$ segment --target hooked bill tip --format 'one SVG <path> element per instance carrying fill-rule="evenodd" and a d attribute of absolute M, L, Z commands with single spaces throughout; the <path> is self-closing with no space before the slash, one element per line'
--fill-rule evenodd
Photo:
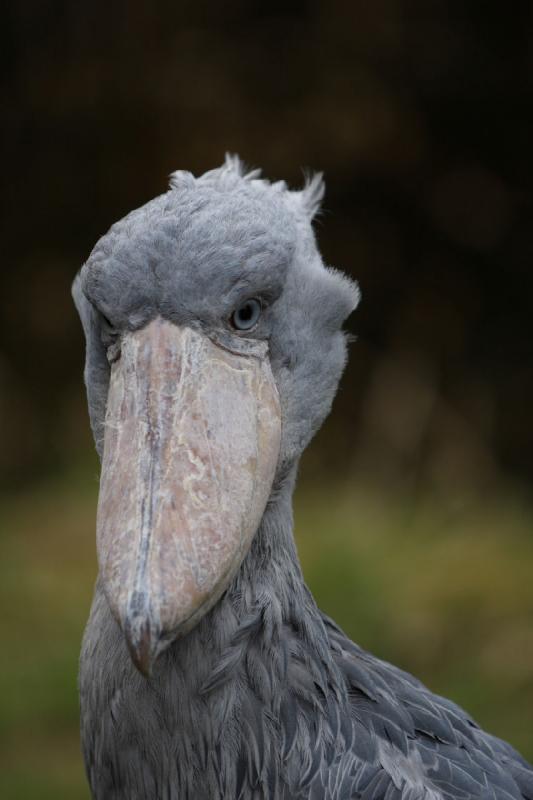
<path fill-rule="evenodd" d="M 159 629 L 154 624 L 149 611 L 140 600 L 146 600 L 144 595 L 141 599 L 134 593 L 124 625 L 124 634 L 131 658 L 138 671 L 146 677 L 150 677 L 155 659 L 159 637 Z"/>

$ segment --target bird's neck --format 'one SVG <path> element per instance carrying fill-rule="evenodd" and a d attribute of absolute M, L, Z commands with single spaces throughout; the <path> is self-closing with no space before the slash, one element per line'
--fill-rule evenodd
<path fill-rule="evenodd" d="M 310 656 L 325 664 L 330 660 L 329 643 L 322 616 L 303 578 L 293 534 L 292 498 L 296 469 L 294 469 L 272 494 L 251 547 L 239 571 L 223 597 L 189 636 L 195 643 L 208 641 L 216 664 L 238 642 L 242 653 L 260 639 L 264 651 L 270 650 L 272 660 L 276 660 L 273 652 L 281 642 L 305 641 L 310 647 Z"/>
<path fill-rule="evenodd" d="M 293 495 L 296 473 L 295 466 L 282 481 L 274 489 L 268 502 L 259 528 L 251 544 L 250 549 L 229 592 L 240 591 L 247 586 L 251 587 L 263 582 L 282 592 L 301 591 L 304 586 L 303 578 L 293 534 Z"/>
<path fill-rule="evenodd" d="M 304 582 L 293 533 L 293 512 L 292 503 L 296 472 L 296 466 L 273 492 L 269 500 L 259 528 L 238 574 L 229 590 L 229 596 L 238 597 L 244 593 L 257 603 L 261 603 L 266 597 L 274 598 L 279 604 L 283 617 L 292 621 L 297 613 L 318 613 L 314 602 Z"/>

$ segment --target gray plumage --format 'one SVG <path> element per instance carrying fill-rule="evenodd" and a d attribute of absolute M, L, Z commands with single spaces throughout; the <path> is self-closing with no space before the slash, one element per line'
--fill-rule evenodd
<path fill-rule="evenodd" d="M 292 537 L 292 496 L 299 457 L 329 411 L 347 355 L 341 325 L 358 303 L 358 288 L 342 274 L 324 267 L 310 226 L 324 192 L 320 176 L 309 181 L 300 193 L 259 179 L 257 171 L 246 176 L 238 159 L 228 158 L 222 167 L 196 179 L 188 173 L 174 173 L 170 190 L 116 224 L 98 243 L 74 284 L 74 295 L 87 339 L 86 381 L 91 424 L 98 451 L 102 455 L 109 374 L 108 348 L 116 347 L 116 331 L 139 330 L 156 316 L 203 331 L 222 331 L 233 308 L 246 297 L 260 296 L 265 310 L 251 337 L 266 339 L 281 405 L 282 431 L 278 465 L 268 504 L 246 557 L 222 597 L 190 632 L 176 639 L 158 658 L 150 679 L 140 674 L 132 663 L 122 631 L 111 612 L 99 577 L 82 649 L 80 669 L 81 725 L 84 756 L 93 796 L 99 800 L 172 800 L 190 798 L 302 798 L 317 800 L 438 800 L 533 798 L 533 769 L 507 744 L 487 734 L 455 704 L 431 693 L 413 677 L 363 651 L 318 609 L 304 581 Z"/>

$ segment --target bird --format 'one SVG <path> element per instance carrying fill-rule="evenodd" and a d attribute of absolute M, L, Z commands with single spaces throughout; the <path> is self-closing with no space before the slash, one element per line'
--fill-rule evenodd
<path fill-rule="evenodd" d="M 300 457 L 329 412 L 347 359 L 347 336 L 342 325 L 361 299 L 357 283 L 322 261 L 313 226 L 325 193 L 322 173 L 309 174 L 300 190 L 265 179 L 229 154 L 222 165 L 198 177 L 183 169 L 172 173 L 168 190 L 114 224 L 96 245 L 74 280 L 73 295 L 86 338 L 85 380 L 90 422 L 101 467 L 96 529 L 98 576 L 81 651 L 79 681 L 82 749 L 92 796 L 98 800 L 290 800 L 504 800 L 533 798 L 533 769 L 510 745 L 484 731 L 456 703 L 432 693 L 418 679 L 358 647 L 317 605 L 305 582 L 293 536 L 292 498 Z"/>

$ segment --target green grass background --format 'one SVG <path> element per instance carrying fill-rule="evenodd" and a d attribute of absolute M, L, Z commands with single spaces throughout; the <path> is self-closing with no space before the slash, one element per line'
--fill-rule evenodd
<path fill-rule="evenodd" d="M 485 727 L 511 742 L 533 760 L 533 510 L 515 497 L 495 496 L 453 508 L 428 500 L 415 501 L 355 485 L 317 487 L 305 482 L 296 494 L 297 539 L 306 577 L 321 606 L 362 646 L 416 674 L 434 690 L 458 701 Z M 4 500 L 0 505 L 0 600 L 2 610 L 0 660 L 0 798 L 80 799 L 89 797 L 79 750 L 77 689 L 76 684 L 79 645 L 90 603 L 96 568 L 94 539 L 97 475 L 85 467 Z"/>

